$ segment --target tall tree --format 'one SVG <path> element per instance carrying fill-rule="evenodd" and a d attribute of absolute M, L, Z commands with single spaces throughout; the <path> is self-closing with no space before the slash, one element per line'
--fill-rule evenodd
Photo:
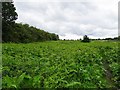
<path fill-rule="evenodd" d="M 16 8 L 14 6 L 13 2 L 2 2 L 2 19 L 8 23 L 10 23 L 15 22 L 15 21 L 18 17 L 17 13 L 15 12 Z"/>
<path fill-rule="evenodd" d="M 12 38 L 10 36 L 12 35 L 10 35 L 13 31 L 12 32 L 15 22 L 15 21 L 18 17 L 18 14 L 15 12 L 16 8 L 14 6 L 13 2 L 2 2 L 2 38 L 4 42 L 9 41 L 11 41 L 8 39 Z"/>

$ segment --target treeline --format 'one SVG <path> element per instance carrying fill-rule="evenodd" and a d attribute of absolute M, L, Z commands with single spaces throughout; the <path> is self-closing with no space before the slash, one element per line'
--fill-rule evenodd
<path fill-rule="evenodd" d="M 117 41 L 120 40 L 120 36 L 112 38 L 107 38 L 99 39 L 101 38 L 95 39 L 90 39 L 93 40 L 113 40 Z"/>
<path fill-rule="evenodd" d="M 13 2 L 3 2 L 2 5 L 2 42 L 8 42 L 23 43 L 37 42 L 42 41 L 57 40 L 59 40 L 59 36 L 53 33 L 50 33 L 45 31 L 32 26 L 27 25 L 29 24 L 15 23 L 15 21 L 18 17 L 18 14 L 15 12 L 16 8 L 14 6 Z"/>
<path fill-rule="evenodd" d="M 59 36 L 53 33 L 49 33 L 32 26 L 27 25 L 29 24 L 15 23 L 13 27 L 12 26 L 10 27 L 8 32 L 7 33 L 9 34 L 7 34 L 3 32 L 3 42 L 8 42 L 23 43 L 27 43 L 34 42 L 45 41 L 54 40 L 58 40 L 59 38 Z"/>
<path fill-rule="evenodd" d="M 101 40 L 104 41 L 120 41 L 120 36 L 112 38 L 108 38 L 100 39 L 101 38 L 95 39 L 90 38 L 86 35 L 84 35 L 82 40 L 81 38 L 76 40 L 71 39 L 73 40 L 63 39 L 65 41 L 75 41 L 88 42 Z"/>

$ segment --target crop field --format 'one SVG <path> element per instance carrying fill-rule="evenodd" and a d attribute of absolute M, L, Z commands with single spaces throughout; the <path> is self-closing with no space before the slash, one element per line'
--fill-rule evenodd
<path fill-rule="evenodd" d="M 48 41 L 46 42 L 38 42 L 36 43 L 22 44 L 6 43 L 2 44 L 2 87 L 5 88 L 120 88 L 120 65 L 118 64 L 119 58 L 118 52 L 119 54 L 120 52 L 118 48 L 118 42 L 106 41 L 93 41 L 89 43 L 85 43 L 78 41 Z"/>

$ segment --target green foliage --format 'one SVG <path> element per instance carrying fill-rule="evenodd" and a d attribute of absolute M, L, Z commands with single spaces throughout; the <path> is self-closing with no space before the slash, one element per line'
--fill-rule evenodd
<path fill-rule="evenodd" d="M 9 24 L 13 22 L 15 22 L 15 20 L 16 20 L 18 16 L 16 12 L 15 13 L 16 8 L 14 6 L 13 2 L 2 2 L 2 20 L 8 23 Z M 3 24 L 4 24 L 4 23 L 3 22 Z"/>
<path fill-rule="evenodd" d="M 8 33 L 10 34 L 6 35 L 7 34 L 6 32 L 5 37 L 3 32 L 3 42 L 8 42 L 23 43 L 29 43 L 33 42 L 46 41 L 55 40 L 59 40 L 59 36 L 53 33 L 50 33 L 46 32 L 43 30 L 38 29 L 32 26 L 30 26 L 27 24 L 16 23 L 15 25 L 14 23 L 14 28 L 12 28 L 12 30 Z"/>
<path fill-rule="evenodd" d="M 14 43 L 8 44 L 3 44 L 3 55 L 2 59 L 3 67 L 2 72 L 3 76 L 3 88 L 55 88 L 106 88 L 119 87 L 119 71 L 120 67 L 118 63 L 117 62 L 118 58 L 118 54 L 117 53 L 118 47 L 116 42 L 97 42 L 85 43 L 81 43 L 78 41 L 52 41 L 50 42 L 33 43 L 25 44 L 12 44 Z M 112 72 L 111 73 L 113 76 L 112 75 L 111 82 L 105 78 L 107 77 L 106 72 L 107 69 L 104 66 L 104 62 L 108 61 L 106 62 L 109 62 L 105 65 L 108 65 Z"/>
<path fill-rule="evenodd" d="M 46 32 L 43 30 L 38 29 L 32 26 L 30 26 L 27 24 L 22 24 L 20 23 L 15 25 L 17 26 L 13 29 L 15 29 L 13 33 L 13 37 L 11 39 L 12 42 L 15 42 L 20 43 L 18 42 L 25 43 L 36 42 L 43 41 L 58 40 L 59 39 L 58 35 Z"/>

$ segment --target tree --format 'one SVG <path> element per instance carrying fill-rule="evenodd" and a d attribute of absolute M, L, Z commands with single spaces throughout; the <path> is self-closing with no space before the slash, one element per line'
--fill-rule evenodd
<path fill-rule="evenodd" d="M 13 2 L 2 2 L 2 38 L 4 42 L 10 41 L 12 37 L 10 34 L 12 34 L 14 31 L 14 27 L 15 21 L 18 17 L 18 14 L 15 12 L 16 8 L 14 6 Z"/>
<path fill-rule="evenodd" d="M 18 14 L 15 12 L 16 8 L 14 6 L 13 2 L 2 2 L 2 20 L 3 20 L 8 23 L 9 23 L 16 22 L 14 21 L 18 18 Z"/>
<path fill-rule="evenodd" d="M 84 37 L 83 35 L 83 39 L 82 42 L 90 42 L 90 40 L 88 36 L 86 34 Z"/>

